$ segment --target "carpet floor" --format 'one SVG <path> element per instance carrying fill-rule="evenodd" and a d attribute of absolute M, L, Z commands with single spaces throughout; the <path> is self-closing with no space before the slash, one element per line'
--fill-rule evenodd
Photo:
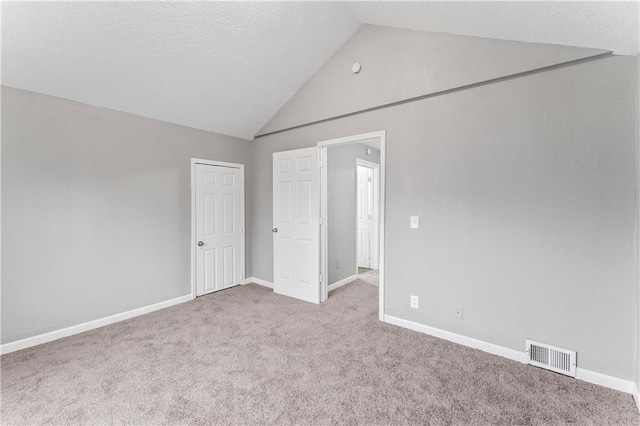
<path fill-rule="evenodd" d="M 1 424 L 334 424 L 594 424 L 638 424 L 640 419 L 631 396 L 377 321 L 377 288 L 359 280 L 333 291 L 325 304 L 313 305 L 275 294 L 271 290 L 255 285 L 240 286 L 136 318 L 10 354 L 1 357 Z"/>
<path fill-rule="evenodd" d="M 379 271 L 372 269 L 358 268 L 358 279 L 368 283 L 375 286 L 379 286 Z"/>

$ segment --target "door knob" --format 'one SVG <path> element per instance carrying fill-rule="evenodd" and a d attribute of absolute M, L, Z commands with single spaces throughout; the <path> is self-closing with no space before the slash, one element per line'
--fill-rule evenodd
<path fill-rule="evenodd" d="M 198 241 L 197 245 L 200 247 L 204 246 L 204 242 L 202 241 Z"/>
<path fill-rule="evenodd" d="M 275 233 L 279 232 L 278 231 L 278 229 L 276 228 L 272 228 L 272 232 Z"/>

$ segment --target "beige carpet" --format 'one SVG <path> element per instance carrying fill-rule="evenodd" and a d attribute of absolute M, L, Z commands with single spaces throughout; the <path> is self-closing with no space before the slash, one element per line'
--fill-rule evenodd
<path fill-rule="evenodd" d="M 358 279 L 373 285 L 378 286 L 379 284 L 379 272 L 378 270 L 362 268 L 358 268 Z"/>
<path fill-rule="evenodd" d="M 1 357 L 1 424 L 332 424 L 579 424 L 638 424 L 640 418 L 630 396 L 380 322 L 377 318 L 377 288 L 359 280 L 335 290 L 325 304 L 313 305 L 274 294 L 271 290 L 254 285 L 237 287 L 154 313 Z"/>

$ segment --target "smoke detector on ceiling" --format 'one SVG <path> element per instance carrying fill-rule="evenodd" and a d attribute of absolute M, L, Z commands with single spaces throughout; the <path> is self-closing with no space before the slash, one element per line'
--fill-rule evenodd
<path fill-rule="evenodd" d="M 354 74 L 358 74 L 361 70 L 361 64 L 357 62 L 355 63 L 354 63 L 352 67 L 352 71 Z"/>

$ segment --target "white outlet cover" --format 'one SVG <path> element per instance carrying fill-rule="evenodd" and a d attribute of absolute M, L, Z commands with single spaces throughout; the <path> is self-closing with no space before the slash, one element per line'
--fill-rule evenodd
<path fill-rule="evenodd" d="M 410 301 L 411 308 L 418 309 L 419 307 L 419 297 L 417 296 L 412 295 L 411 298 L 411 303 Z"/>
<path fill-rule="evenodd" d="M 410 221 L 410 225 L 411 229 L 419 229 L 419 217 L 417 216 L 411 216 Z"/>

